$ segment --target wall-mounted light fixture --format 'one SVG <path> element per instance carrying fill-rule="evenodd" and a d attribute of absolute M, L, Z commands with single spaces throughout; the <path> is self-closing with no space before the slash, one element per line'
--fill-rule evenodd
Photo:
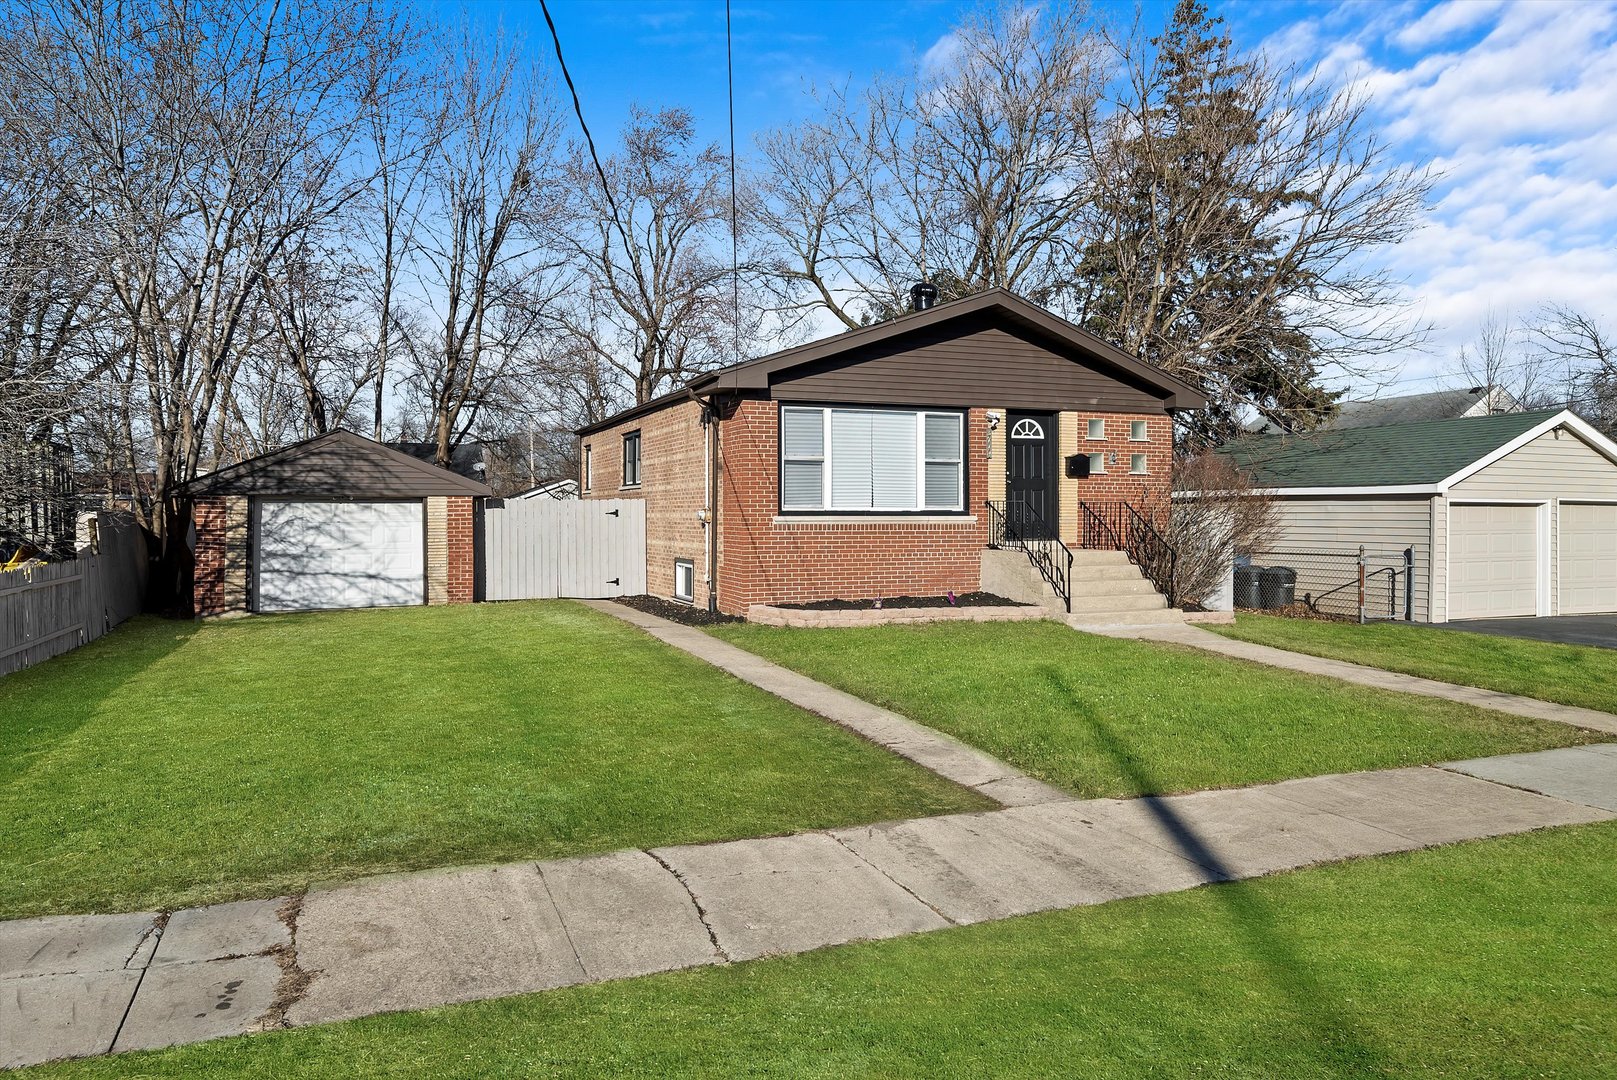
<path fill-rule="evenodd" d="M 985 414 L 987 423 L 986 448 L 986 460 L 992 460 L 994 439 L 993 434 L 1000 425 L 1003 416 L 996 412 L 990 411 Z"/>

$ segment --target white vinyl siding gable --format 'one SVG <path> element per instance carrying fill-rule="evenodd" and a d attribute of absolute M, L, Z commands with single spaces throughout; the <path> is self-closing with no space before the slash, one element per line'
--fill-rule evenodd
<path fill-rule="evenodd" d="M 961 413 L 914 410 L 782 406 L 781 413 L 780 491 L 782 511 L 889 512 L 943 511 L 955 513 L 964 509 L 964 417 Z"/>

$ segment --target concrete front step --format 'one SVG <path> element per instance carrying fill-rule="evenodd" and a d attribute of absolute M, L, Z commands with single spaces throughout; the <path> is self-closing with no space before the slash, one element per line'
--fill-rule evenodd
<path fill-rule="evenodd" d="M 1112 550 L 1086 549 L 1072 549 L 1074 565 L 1133 565 L 1125 552 Z"/>
<path fill-rule="evenodd" d="M 1137 612 L 1163 609 L 1167 607 L 1166 600 L 1153 590 L 1144 593 L 1127 595 L 1087 596 L 1076 594 L 1072 597 L 1072 614 L 1095 612 L 1111 613 L 1116 612 Z"/>
<path fill-rule="evenodd" d="M 1075 574 L 1071 584 L 1071 590 L 1075 600 L 1080 597 L 1104 597 L 1142 595 L 1157 595 L 1154 586 L 1142 576 L 1136 573 L 1132 576 L 1119 575 L 1102 577 L 1079 576 Z"/>
<path fill-rule="evenodd" d="M 1181 625 L 1185 622 L 1183 610 L 1164 607 L 1152 610 L 1117 611 L 1076 611 L 1066 616 L 1065 623 L 1076 629 L 1105 628 L 1164 625 Z"/>

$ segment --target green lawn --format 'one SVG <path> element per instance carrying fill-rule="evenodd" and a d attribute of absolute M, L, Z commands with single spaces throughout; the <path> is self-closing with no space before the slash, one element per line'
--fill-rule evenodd
<path fill-rule="evenodd" d="M 85 648 L 0 680 L 0 919 L 48 913 L 172 907 L 294 890 L 310 881 L 438 865 L 564 856 L 627 847 L 706 841 L 985 807 L 981 798 L 584 606 L 563 601 L 264 617 L 203 625 L 142 619 Z"/>
<path fill-rule="evenodd" d="M 1617 650 L 1531 641 L 1397 623 L 1358 624 L 1294 619 L 1257 615 L 1238 615 L 1235 625 L 1206 627 L 1225 636 L 1299 652 L 1378 667 L 1414 675 L 1617 714 Z"/>
<path fill-rule="evenodd" d="M 41 1068 L 20 1077 L 518 1077 L 534 1076 L 875 1077 L 1111 1077 L 1612 1076 L 1617 1065 L 1617 824 L 1602 824 L 1446 847 L 1180 893 L 780 958 L 315 1028 Z"/>
<path fill-rule="evenodd" d="M 1387 767 L 1524 751 L 1596 740 L 1589 732 L 1437 700 L 1357 687 L 1178 647 L 1080 634 L 1050 621 L 994 624 L 957 623 L 826 630 L 725 626 L 711 631 L 728 641 L 967 741 L 1045 780 L 1083 796 L 1127 796 L 1249 784 L 1307 775 Z"/>

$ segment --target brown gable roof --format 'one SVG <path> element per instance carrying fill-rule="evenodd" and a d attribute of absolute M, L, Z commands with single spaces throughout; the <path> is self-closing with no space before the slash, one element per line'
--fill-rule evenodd
<path fill-rule="evenodd" d="M 405 499 L 432 496 L 491 496 L 491 488 L 341 428 L 199 477 L 184 486 L 189 495 L 242 495 L 344 499 Z"/>
<path fill-rule="evenodd" d="M 734 364 L 698 378 L 682 388 L 577 431 L 583 436 L 697 395 L 768 388 L 776 375 L 890 342 L 894 338 L 931 330 L 934 338 L 941 324 L 962 321 L 979 327 L 986 318 L 1001 321 L 1029 335 L 1045 339 L 1069 351 L 1080 352 L 1100 370 L 1111 369 L 1125 382 L 1151 387 L 1168 410 L 1205 408 L 1206 397 L 1188 384 L 1135 357 L 1005 289 L 995 288 L 922 311 Z M 992 380 L 992 373 L 984 371 L 984 381 Z"/>

